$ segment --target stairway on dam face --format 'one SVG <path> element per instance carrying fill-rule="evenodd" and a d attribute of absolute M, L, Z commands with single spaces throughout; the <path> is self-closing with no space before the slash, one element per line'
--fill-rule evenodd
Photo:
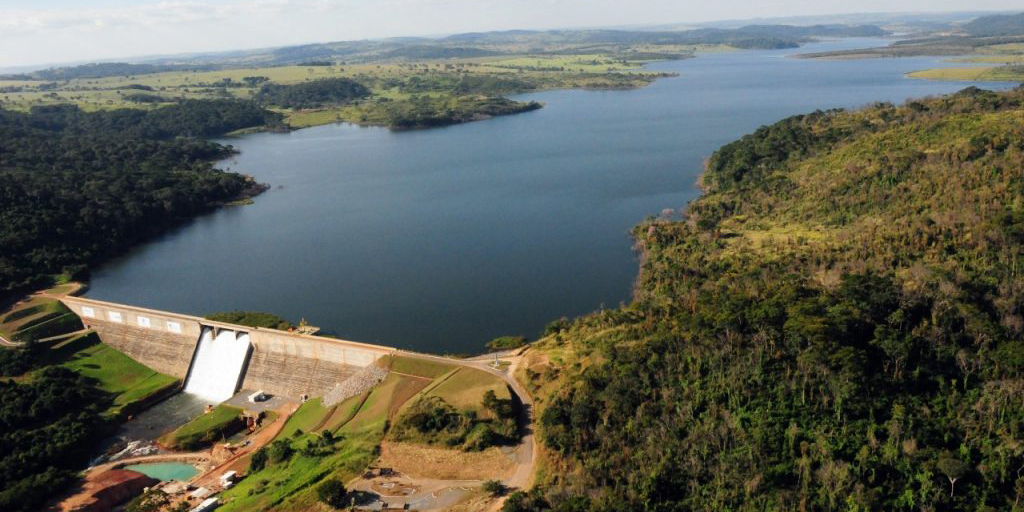
<path fill-rule="evenodd" d="M 211 401 L 221 402 L 232 397 L 236 391 L 250 348 L 249 334 L 225 329 L 219 329 L 214 337 L 214 329 L 204 326 L 202 331 L 185 387 L 185 392 Z"/>

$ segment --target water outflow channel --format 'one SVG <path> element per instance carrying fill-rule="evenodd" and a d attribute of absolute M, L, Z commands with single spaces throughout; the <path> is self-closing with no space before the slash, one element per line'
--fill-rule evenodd
<path fill-rule="evenodd" d="M 184 390 L 188 394 L 216 402 L 221 402 L 232 397 L 237 388 L 241 373 L 250 349 L 249 334 L 225 329 L 213 329 L 209 327 L 203 327 Z"/>

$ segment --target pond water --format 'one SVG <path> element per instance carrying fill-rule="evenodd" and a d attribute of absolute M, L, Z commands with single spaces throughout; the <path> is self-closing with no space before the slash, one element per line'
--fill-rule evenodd
<path fill-rule="evenodd" d="M 160 463 L 149 463 L 130 465 L 124 467 L 124 469 L 133 470 L 162 481 L 168 481 L 172 480 L 185 481 L 189 480 L 198 474 L 198 469 L 194 466 L 187 463 L 173 462 L 164 462 Z"/>
<path fill-rule="evenodd" d="M 296 321 L 301 317 L 342 338 L 438 353 L 479 352 L 487 340 L 506 334 L 536 335 L 547 322 L 562 316 L 575 316 L 628 301 L 637 267 L 628 232 L 638 222 L 667 208 L 680 209 L 700 193 L 695 185 L 704 160 L 719 146 L 785 116 L 821 109 L 858 107 L 876 101 L 902 102 L 910 98 L 953 92 L 972 83 L 910 80 L 905 72 L 948 65 L 935 58 L 828 61 L 791 59 L 791 50 L 704 54 L 694 59 L 650 65 L 650 69 L 680 74 L 634 91 L 555 91 L 520 96 L 547 104 L 539 111 L 440 129 L 400 132 L 338 124 L 279 134 L 256 134 L 230 140 L 242 153 L 222 165 L 274 186 L 251 206 L 223 209 L 199 219 L 94 271 L 89 297 L 200 315 L 234 309 L 269 311 Z M 815 42 L 797 51 L 808 52 L 889 44 L 882 39 Z M 993 90 L 1012 84 L 976 84 Z"/>

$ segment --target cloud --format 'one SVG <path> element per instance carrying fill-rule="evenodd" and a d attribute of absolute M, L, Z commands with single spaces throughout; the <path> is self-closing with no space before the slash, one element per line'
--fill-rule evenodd
<path fill-rule="evenodd" d="M 202 23 L 259 17 L 267 17 L 299 11 L 308 12 L 323 12 L 342 7 L 352 2 L 324 0 L 259 0 L 248 2 L 217 3 L 194 1 L 171 1 L 139 6 L 96 8 L 26 9 L 0 9 L 0 30 L 4 30 L 2 36 L 26 34 L 37 34 L 42 31 L 62 31 L 75 30 L 90 31 L 131 26 L 143 28 L 164 27 L 168 25 Z"/>
<path fill-rule="evenodd" d="M 847 0 L 735 0 L 731 2 L 708 2 L 701 0 L 470 0 L 170 0 L 139 4 L 139 0 L 105 0 L 107 7 L 82 7 L 77 2 L 62 0 L 14 0 L 26 6 L 57 2 L 62 8 L 30 7 L 0 9 L 0 66 L 69 62 L 149 55 L 228 50 L 354 39 L 524 28 L 540 29 L 579 26 L 608 26 L 649 23 L 674 23 L 771 16 L 835 13 L 849 11 Z M 863 11 L 922 10 L 953 9 L 963 0 L 862 0 L 858 8 Z M 970 8 L 985 9 L 1007 8 L 1020 0 L 978 0 Z"/>

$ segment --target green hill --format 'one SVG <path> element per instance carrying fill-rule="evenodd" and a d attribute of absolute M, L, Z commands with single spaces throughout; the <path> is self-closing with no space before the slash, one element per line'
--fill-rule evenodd
<path fill-rule="evenodd" d="M 856 112 L 819 112 L 783 120 L 722 148 L 710 159 L 703 181 L 706 194 L 690 206 L 683 220 L 650 219 L 633 232 L 643 260 L 633 304 L 586 317 L 538 342 L 521 374 L 538 397 L 539 435 L 548 458 L 538 489 L 511 497 L 504 510 L 696 511 L 829 510 L 1017 510 L 1024 490 L 1024 377 L 1024 258 L 1024 88 L 1001 95 L 971 88 L 951 96 L 896 105 L 881 104 Z"/>
<path fill-rule="evenodd" d="M 1024 13 L 1010 15 L 996 15 L 980 17 L 964 25 L 964 29 L 971 35 L 984 37 L 989 36 L 995 36 L 1018 35 L 1024 33 Z"/>

